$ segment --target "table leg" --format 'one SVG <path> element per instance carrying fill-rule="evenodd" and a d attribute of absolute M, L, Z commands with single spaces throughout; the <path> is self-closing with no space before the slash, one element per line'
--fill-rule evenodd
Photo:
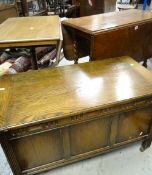
<path fill-rule="evenodd" d="M 151 146 L 151 143 L 152 143 L 152 124 L 151 125 L 149 129 L 149 135 L 146 137 L 146 139 L 143 141 L 140 149 L 141 152 L 145 151 L 148 148 Z M 152 122 L 151 122 L 152 123 Z"/>
<path fill-rule="evenodd" d="M 60 61 L 60 58 L 62 46 L 62 40 L 59 40 L 57 44 L 57 48 L 56 59 L 57 65 Z"/>
<path fill-rule="evenodd" d="M 35 49 L 35 47 L 33 47 L 29 50 L 31 50 L 32 61 L 31 59 L 32 63 L 32 66 L 33 70 L 37 70 L 38 68 L 37 61 L 37 57 Z"/>
<path fill-rule="evenodd" d="M 143 66 L 147 68 L 147 59 L 145 59 L 143 63 Z"/>
<path fill-rule="evenodd" d="M 24 16 L 28 16 L 28 6 L 26 0 L 21 0 L 21 5 L 22 15 Z"/>
<path fill-rule="evenodd" d="M 75 54 L 74 58 L 75 56 L 74 63 L 74 64 L 78 64 L 79 57 L 78 56 L 78 45 L 76 37 L 76 33 L 75 30 L 72 30 L 73 43 L 74 51 L 74 56 Z"/>

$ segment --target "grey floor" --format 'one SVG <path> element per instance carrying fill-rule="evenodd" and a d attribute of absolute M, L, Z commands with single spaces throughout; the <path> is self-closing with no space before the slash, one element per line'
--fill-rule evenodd
<path fill-rule="evenodd" d="M 152 148 L 147 149 L 145 152 L 141 153 L 139 150 L 140 145 L 141 144 L 137 143 L 136 144 L 130 145 L 128 147 L 115 151 L 99 156 L 76 163 L 59 168 L 53 170 L 45 173 L 41 173 L 40 175 L 152 175 Z M 0 151 L 0 175 L 12 175 L 12 173 L 4 156 L 1 150 Z"/>
<path fill-rule="evenodd" d="M 152 147 L 151 147 L 144 152 L 143 153 L 139 151 L 140 145 L 140 143 L 136 143 L 131 145 L 130 145 L 125 148 L 117 150 L 118 151 L 113 151 L 109 153 L 89 159 L 80 162 L 65 166 L 65 167 L 58 168 L 48 172 L 42 173 L 39 175 L 152 175 Z M 10 168 L 2 149 L 0 145 L 0 175 L 13 175 Z M 64 59 L 60 62 L 59 66 L 68 65 L 73 64 L 73 62 L 70 62 Z M 148 69 L 152 71 L 152 60 L 151 58 L 148 62 Z M 88 57 L 87 57 L 80 60 L 79 63 L 88 61 Z"/>

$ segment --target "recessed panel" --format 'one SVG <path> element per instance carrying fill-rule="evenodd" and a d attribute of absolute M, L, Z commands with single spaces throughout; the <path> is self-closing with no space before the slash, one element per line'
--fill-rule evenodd
<path fill-rule="evenodd" d="M 22 138 L 14 140 L 11 141 L 18 161 L 22 170 L 24 170 L 32 168 L 49 163 L 62 159 L 63 157 L 62 138 L 61 140 L 60 130 L 55 130 L 57 131 L 52 131 L 35 135 Z"/>
<path fill-rule="evenodd" d="M 150 108 L 146 108 L 148 109 L 142 109 L 125 113 L 121 115 L 120 114 L 120 118 L 118 128 L 118 138 L 117 142 L 120 142 L 129 140 L 137 138 L 144 135 L 148 133 L 148 128 L 152 115 L 152 109 Z"/>
<path fill-rule="evenodd" d="M 70 135 L 71 153 L 73 155 L 75 155 L 91 151 L 107 146 L 109 137 L 109 128 L 110 128 L 109 124 L 109 120 L 108 118 L 106 119 L 100 119 L 84 123 L 76 125 L 70 127 Z"/>

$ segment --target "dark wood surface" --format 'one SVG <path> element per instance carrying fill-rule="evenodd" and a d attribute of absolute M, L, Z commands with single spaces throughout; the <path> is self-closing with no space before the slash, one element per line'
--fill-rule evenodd
<path fill-rule="evenodd" d="M 9 18 L 14 17 L 18 17 L 19 16 L 17 7 L 16 3 L 12 3 L 14 4 L 0 4 L 0 24 Z"/>
<path fill-rule="evenodd" d="M 73 0 L 73 4 L 77 5 L 79 8 L 79 16 L 86 16 L 98 14 L 102 13 L 115 11 L 116 7 L 116 0 Z"/>
<path fill-rule="evenodd" d="M 63 21 L 63 28 L 68 32 L 64 36 L 64 51 L 67 59 L 71 59 L 76 57 L 73 53 L 73 56 L 67 54 L 73 49 L 77 49 L 77 57 L 85 56 L 88 52 L 92 60 L 96 60 L 106 58 L 121 56 L 127 55 L 133 58 L 138 61 L 142 61 L 148 59 L 152 54 L 152 38 L 151 34 L 152 26 L 152 14 L 149 12 L 144 12 L 140 10 L 133 10 L 129 10 L 118 12 L 107 13 L 103 14 L 84 17 L 74 19 L 70 19 Z M 71 38 L 67 38 L 67 35 L 72 32 L 75 33 L 74 37 L 70 34 Z M 91 47 L 84 48 L 85 43 Z M 78 42 L 75 48 L 74 46 L 74 41 Z M 80 49 L 83 47 L 83 50 Z"/>
<path fill-rule="evenodd" d="M 92 1 L 86 0 L 75 0 L 74 4 L 78 4 L 77 5 L 79 8 L 79 16 L 87 16 L 95 14 L 103 13 L 104 11 L 104 1 L 102 0 L 98 0 L 94 1 L 90 0 Z"/>
<path fill-rule="evenodd" d="M 139 140 L 143 140 L 147 143 L 151 143 L 151 134 L 149 134 L 151 129 L 152 111 L 152 74 L 146 69 L 129 57 L 123 57 L 119 58 L 113 58 L 104 60 L 63 67 L 54 68 L 22 73 L 14 75 L 7 75 L 0 78 L 0 141 L 13 171 L 15 175 L 26 174 L 33 174 L 57 167 L 63 165 L 94 156 Z"/>
<path fill-rule="evenodd" d="M 152 13 L 150 12 L 143 12 L 142 10 L 138 10 L 134 9 L 132 10 L 116 12 L 113 12 L 95 15 L 84 17 L 68 19 L 62 22 L 66 25 L 69 26 L 86 33 L 91 34 L 95 34 L 106 30 L 106 31 L 110 30 L 114 28 L 114 29 L 122 27 L 127 26 L 130 24 L 136 23 L 138 24 L 139 22 L 142 23 L 146 21 L 151 21 L 152 19 Z"/>

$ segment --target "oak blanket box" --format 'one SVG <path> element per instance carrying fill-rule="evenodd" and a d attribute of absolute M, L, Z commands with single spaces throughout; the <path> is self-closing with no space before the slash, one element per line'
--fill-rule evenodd
<path fill-rule="evenodd" d="M 101 61 L 93 61 L 88 63 L 35 71 L 0 77 L 0 142 L 12 169 L 14 175 L 28 174 L 28 175 L 37 173 L 97 155 L 120 147 L 136 141 L 142 140 L 142 151 L 149 147 L 151 143 L 152 133 L 151 129 L 152 115 L 152 74 L 146 69 L 129 57 L 121 57 L 119 58 L 105 59 Z"/>

